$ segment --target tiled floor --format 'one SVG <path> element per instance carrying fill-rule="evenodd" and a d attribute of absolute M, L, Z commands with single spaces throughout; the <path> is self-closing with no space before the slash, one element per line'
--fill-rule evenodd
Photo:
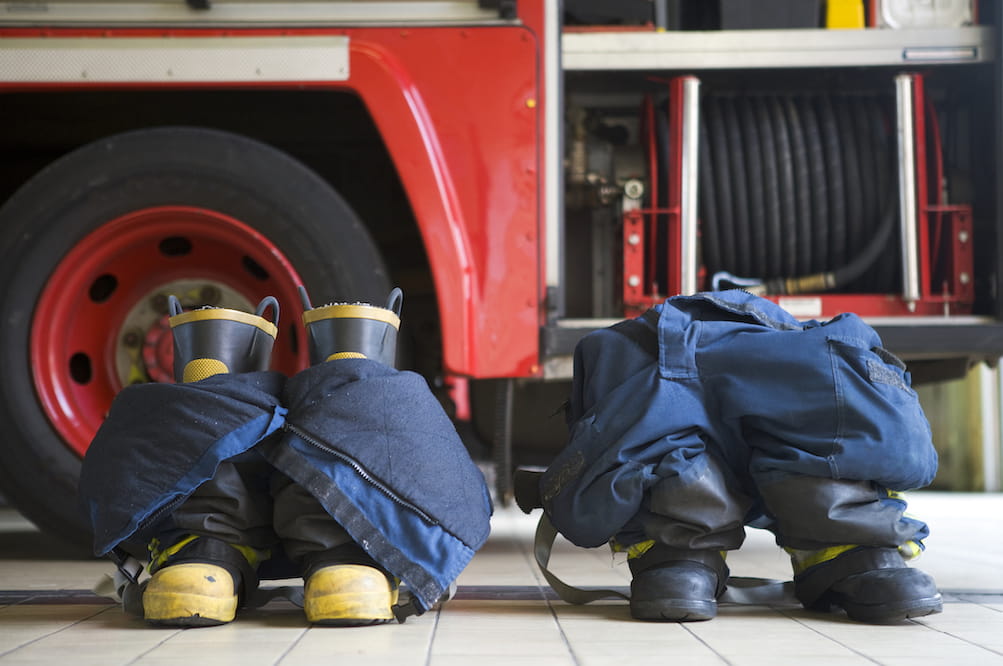
<path fill-rule="evenodd" d="M 308 627 L 299 608 L 279 601 L 244 614 L 228 626 L 188 630 L 151 628 L 88 591 L 111 566 L 105 562 L 68 559 L 57 543 L 38 533 L 9 509 L 0 509 L 0 660 L 5 664 L 69 664 L 73 666 L 129 664 L 255 665 L 364 664 L 448 666 L 454 664 L 704 664 L 829 666 L 835 664 L 1003 664 L 1003 495 L 912 493 L 911 510 L 933 526 L 928 551 L 916 564 L 935 576 L 945 596 L 944 613 L 892 626 L 861 625 L 838 615 L 812 614 L 788 603 L 769 606 L 723 605 L 714 621 L 682 624 L 654 624 L 631 621 L 624 602 L 613 600 L 575 607 L 556 600 L 541 578 L 532 557 L 532 537 L 538 515 L 526 516 L 511 508 L 496 511 L 491 539 L 461 576 L 457 596 L 440 609 L 398 624 L 361 628 Z M 556 574 L 577 585 L 625 587 L 629 581 L 625 565 L 603 549 L 585 551 L 559 541 L 551 563 Z M 734 576 L 787 579 L 789 564 L 767 534 L 751 530 L 745 547 L 728 559 Z"/>

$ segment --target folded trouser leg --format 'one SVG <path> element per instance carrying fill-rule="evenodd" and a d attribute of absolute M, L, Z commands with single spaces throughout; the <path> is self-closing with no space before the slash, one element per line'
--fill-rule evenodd
<path fill-rule="evenodd" d="M 272 466 L 252 450 L 220 465 L 212 479 L 201 485 L 171 516 L 172 528 L 179 532 L 213 537 L 229 543 L 264 551 L 274 546 L 277 539 L 272 527 L 273 508 L 269 488 L 269 480 L 273 472 Z"/>
<path fill-rule="evenodd" d="M 148 622 L 173 626 L 201 626 L 224 623 L 232 620 L 240 600 L 248 598 L 257 585 L 256 567 L 276 540 L 271 530 L 271 501 L 266 489 L 270 466 L 255 454 L 249 453 L 222 463 L 213 478 L 202 485 L 172 514 L 165 527 L 152 541 L 150 570 L 153 575 L 143 594 L 144 615 Z"/>
<path fill-rule="evenodd" d="M 738 548 L 744 539 L 743 519 L 751 503 L 750 499 L 742 494 L 727 470 L 710 455 L 705 454 L 684 474 L 664 478 L 652 488 L 646 500 L 646 508 L 638 519 L 648 540 L 630 545 L 628 549 L 632 578 L 630 608 L 635 619 L 662 621 L 687 621 L 712 619 L 716 614 L 716 601 L 725 588 L 728 572 L 722 552 Z"/>
<path fill-rule="evenodd" d="M 799 475 L 786 475 L 770 483 L 759 483 L 759 491 L 768 510 L 775 520 L 774 530 L 782 547 L 804 550 L 815 550 L 850 544 L 897 548 L 908 542 L 921 540 L 927 533 L 927 526 L 921 521 L 905 516 L 905 502 L 897 495 L 866 481 L 851 481 Z"/>
<path fill-rule="evenodd" d="M 741 491 L 731 472 L 711 454 L 706 453 L 694 460 L 686 473 L 665 477 L 653 486 L 646 499 L 646 508 L 638 518 L 646 536 L 654 542 L 677 549 L 708 550 L 732 550 L 740 547 L 744 539 L 744 519 L 752 501 Z"/>
<path fill-rule="evenodd" d="M 304 609 L 311 623 L 348 626 L 382 623 L 393 619 L 392 606 L 397 600 L 397 581 L 379 567 L 308 491 L 280 473 L 276 473 L 272 483 L 275 529 L 289 557 L 298 564 L 305 580 Z"/>

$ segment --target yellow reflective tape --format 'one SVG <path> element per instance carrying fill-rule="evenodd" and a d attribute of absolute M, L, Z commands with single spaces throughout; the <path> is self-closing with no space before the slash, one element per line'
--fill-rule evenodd
<path fill-rule="evenodd" d="M 922 548 L 918 541 L 911 540 L 902 544 L 898 547 L 898 551 L 905 560 L 910 560 L 919 556 L 922 552 Z"/>
<path fill-rule="evenodd" d="M 188 362 L 183 369 L 182 378 L 182 382 L 186 383 L 199 381 L 208 377 L 220 374 L 229 374 L 229 369 L 225 363 L 217 359 L 207 358 L 197 358 Z"/>
<path fill-rule="evenodd" d="M 789 548 L 785 548 L 791 558 L 794 573 L 798 574 L 813 566 L 829 561 L 848 551 L 858 547 L 858 545 L 842 545 L 816 550 L 801 550 Z"/>
<path fill-rule="evenodd" d="M 393 311 L 377 306 L 353 304 L 336 304 L 316 308 L 303 312 L 303 324 L 309 324 L 313 322 L 327 319 L 338 318 L 370 319 L 384 322 L 399 330 L 400 319 Z"/>
<path fill-rule="evenodd" d="M 203 308 L 182 313 L 169 318 L 169 323 L 172 328 L 185 324 L 199 321 L 214 320 L 233 321 L 250 325 L 263 331 L 274 339 L 278 333 L 275 324 L 259 316 L 241 311 L 224 308 Z"/>
<path fill-rule="evenodd" d="M 261 561 L 270 557 L 270 551 L 260 551 L 248 546 L 236 544 L 227 544 L 238 550 L 252 568 L 256 568 Z"/>
<path fill-rule="evenodd" d="M 363 359 L 367 358 L 365 355 L 357 352 L 337 352 L 327 357 L 326 361 L 350 358 L 358 358 Z"/>
<path fill-rule="evenodd" d="M 168 559 L 194 540 L 198 539 L 199 535 L 190 535 L 162 551 L 159 551 L 160 541 L 154 537 L 147 548 L 151 553 L 151 561 L 148 567 L 150 573 L 154 572 L 165 564 Z M 271 554 L 269 550 L 260 551 L 249 546 L 237 544 L 228 544 L 240 553 L 252 568 L 256 568 L 260 562 L 269 558 Z"/>
<path fill-rule="evenodd" d="M 199 537 L 196 535 L 191 535 L 179 541 L 166 549 L 162 551 L 158 551 L 159 545 L 159 540 L 153 539 L 148 547 L 151 552 L 152 557 L 148 569 L 151 574 L 162 566 L 170 556 L 178 552 L 179 550 Z"/>
<path fill-rule="evenodd" d="M 628 555 L 628 559 L 633 559 L 639 557 L 648 551 L 655 544 L 654 540 L 650 540 L 633 544 L 629 546 L 625 546 L 613 540 L 609 542 L 612 552 L 626 552 Z"/>

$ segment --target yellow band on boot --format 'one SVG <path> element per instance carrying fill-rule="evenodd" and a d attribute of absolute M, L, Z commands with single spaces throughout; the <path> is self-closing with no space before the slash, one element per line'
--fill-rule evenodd
<path fill-rule="evenodd" d="M 182 382 L 186 383 L 199 381 L 208 377 L 220 374 L 229 374 L 229 369 L 225 363 L 217 359 L 209 358 L 197 358 L 188 362 L 183 369 L 183 373 Z"/>
<path fill-rule="evenodd" d="M 153 573 L 163 566 L 166 562 L 168 558 L 199 537 L 196 535 L 189 535 L 163 550 L 160 550 L 160 541 L 156 538 L 152 539 L 147 549 L 151 552 L 151 560 L 148 567 L 149 572 Z"/>
<path fill-rule="evenodd" d="M 832 560 L 846 552 L 860 546 L 856 545 L 840 545 L 817 550 L 804 550 L 789 548 L 785 547 L 785 551 L 790 555 L 793 569 L 795 574 L 799 574 L 811 567 Z"/>
<path fill-rule="evenodd" d="M 357 352 L 337 352 L 328 356 L 325 360 L 327 361 L 343 359 L 363 359 L 367 358 L 364 354 Z"/>
<path fill-rule="evenodd" d="M 608 542 L 613 553 L 627 552 L 628 559 L 634 559 L 642 556 L 655 544 L 654 540 L 649 540 L 632 544 L 628 546 L 621 544 L 615 540 Z"/>
<path fill-rule="evenodd" d="M 159 539 L 153 538 L 147 548 L 151 553 L 151 559 L 148 570 L 152 574 L 164 565 L 168 559 L 194 540 L 198 539 L 199 535 L 189 535 L 161 551 Z M 252 569 L 256 569 L 261 562 L 268 559 L 271 554 L 269 550 L 259 550 L 248 546 L 237 544 L 227 544 L 242 555 Z"/>

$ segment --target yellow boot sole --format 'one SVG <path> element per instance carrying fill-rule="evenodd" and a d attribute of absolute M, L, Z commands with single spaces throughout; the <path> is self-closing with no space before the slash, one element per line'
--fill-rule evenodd
<path fill-rule="evenodd" d="M 143 594 L 144 618 L 151 624 L 188 627 L 213 626 L 228 623 L 234 619 L 238 602 L 233 579 L 229 572 L 220 566 L 204 563 L 182 563 L 162 568 L 153 575 Z"/>
<path fill-rule="evenodd" d="M 343 626 L 354 626 L 384 623 L 394 619 L 391 608 L 397 601 L 398 593 L 396 585 L 392 584 L 383 572 L 373 567 L 347 564 L 323 567 L 315 572 L 306 582 L 304 593 L 304 608 L 308 621 L 315 624 Z"/>

